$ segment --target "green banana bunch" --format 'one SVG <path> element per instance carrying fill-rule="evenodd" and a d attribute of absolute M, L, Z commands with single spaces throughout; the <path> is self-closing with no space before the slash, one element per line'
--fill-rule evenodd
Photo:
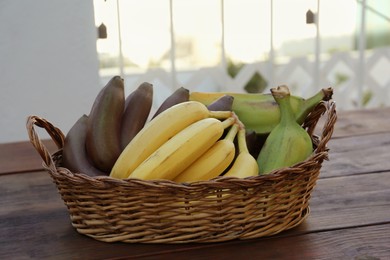
<path fill-rule="evenodd" d="M 87 124 L 88 116 L 84 115 L 79 118 L 71 128 L 65 137 L 62 154 L 62 165 L 66 168 L 73 172 L 82 173 L 86 174 L 90 176 L 95 176 L 108 175 L 93 166 L 88 158 L 85 145 L 86 137 Z"/>
<path fill-rule="evenodd" d="M 289 167 L 308 158 L 313 151 L 313 147 L 311 139 L 308 133 L 296 121 L 296 117 L 292 105 L 290 93 L 288 87 L 284 85 L 271 89 L 272 96 L 280 107 L 280 122 L 272 129 L 263 146 L 257 159 L 260 174 L 267 174 L 274 170 L 285 167 Z"/>
<path fill-rule="evenodd" d="M 247 130 L 252 130 L 259 134 L 268 134 L 278 123 L 280 119 L 280 113 L 278 105 L 271 94 L 254 93 L 242 93 L 220 92 L 190 92 L 190 100 L 201 102 L 207 106 L 223 95 L 231 95 L 234 99 L 232 109 L 244 124 Z M 327 101 L 331 99 L 333 94 L 333 88 L 324 88 L 308 99 L 296 96 L 291 96 L 290 100 L 293 113 L 298 124 L 302 124 L 307 116 L 318 103 L 323 100 Z"/>
<path fill-rule="evenodd" d="M 149 116 L 151 109 L 153 101 L 153 85 L 144 81 L 140 86 L 127 96 L 125 103 L 125 109 L 122 117 L 121 132 L 121 150 L 123 150 L 127 145 L 134 137 L 144 126 Z"/>
<path fill-rule="evenodd" d="M 124 105 L 125 101 L 124 96 L 124 84 L 123 79 L 119 76 L 114 76 L 98 94 L 92 106 L 87 123 L 86 149 L 88 156 L 91 160 L 94 166 L 104 172 L 109 173 L 116 160 L 121 152 L 121 140 L 120 142 L 121 124 L 122 117 L 124 110 Z"/>

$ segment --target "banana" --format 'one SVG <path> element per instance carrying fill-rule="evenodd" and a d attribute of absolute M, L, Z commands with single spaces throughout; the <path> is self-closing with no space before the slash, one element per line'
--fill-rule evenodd
<path fill-rule="evenodd" d="M 289 167 L 297 163 L 305 160 L 309 157 L 313 150 L 312 142 L 309 135 L 296 121 L 292 108 L 290 100 L 290 92 L 287 86 L 283 85 L 270 90 L 276 102 L 279 104 L 281 117 L 280 121 L 272 131 L 267 138 L 264 145 L 261 150 L 257 160 L 260 174 L 267 174 L 274 170 L 284 167 Z"/>
<path fill-rule="evenodd" d="M 121 149 L 123 150 L 127 145 L 134 137 L 144 126 L 149 116 L 151 110 L 153 99 L 153 85 L 149 83 L 144 82 L 127 97 L 125 101 L 125 109 L 122 117 L 121 134 Z"/>
<path fill-rule="evenodd" d="M 189 101 L 189 90 L 183 87 L 180 87 L 171 94 L 171 95 L 167 97 L 155 112 L 152 118 L 151 119 L 155 118 L 158 115 L 162 112 L 174 105 L 184 102 Z"/>
<path fill-rule="evenodd" d="M 235 154 L 235 146 L 233 142 L 238 131 L 239 125 L 237 124 L 233 124 L 224 138 L 219 140 L 208 150 L 202 155 L 193 163 L 182 172 L 175 178 L 173 180 L 176 182 L 185 182 L 204 181 L 209 180 L 220 175 L 232 162 L 234 158 Z"/>
<path fill-rule="evenodd" d="M 264 135 L 257 134 L 255 131 L 251 130 L 246 130 L 246 140 L 247 148 L 250 154 L 255 158 L 257 158 L 261 149 L 264 144 L 265 140 L 268 135 L 262 134 Z"/>
<path fill-rule="evenodd" d="M 234 97 L 229 95 L 224 95 L 218 98 L 207 106 L 210 111 L 232 111 L 233 105 Z"/>
<path fill-rule="evenodd" d="M 237 138 L 238 140 L 238 145 L 239 153 L 229 170 L 223 176 L 231 177 L 246 178 L 244 177 L 256 176 L 259 174 L 259 170 L 257 162 L 255 158 L 250 153 L 248 149 L 247 144 L 246 132 L 245 128 L 241 128 L 238 132 Z"/>
<path fill-rule="evenodd" d="M 109 173 L 121 151 L 120 139 L 121 121 L 124 109 L 124 84 L 123 79 L 119 76 L 114 76 L 98 94 L 94 102 L 90 112 L 87 124 L 87 128 L 86 145 L 87 153 L 93 164 L 99 169 L 105 172 Z"/>
<path fill-rule="evenodd" d="M 99 170 L 92 165 L 87 156 L 85 145 L 87 125 L 88 115 L 84 115 L 79 118 L 71 128 L 67 134 L 64 143 L 62 153 L 62 162 L 63 166 L 73 172 L 82 173 L 86 174 L 90 176 L 96 176 L 107 175 L 107 174 Z"/>
<path fill-rule="evenodd" d="M 223 95 L 230 95 L 234 97 L 232 109 L 244 124 L 247 130 L 253 130 L 260 134 L 268 134 L 278 124 L 280 117 L 279 107 L 273 98 L 271 94 L 254 93 L 242 93 L 220 92 L 190 92 L 190 100 L 198 101 L 201 102 L 207 106 Z M 323 100 L 330 100 L 334 92 L 332 88 L 324 88 L 308 99 L 296 96 L 291 96 L 290 100 L 296 121 L 300 124 L 302 124 L 307 116 L 318 103 Z"/>
<path fill-rule="evenodd" d="M 235 122 L 235 118 L 231 117 L 221 122 L 220 120 L 213 118 L 206 118 L 198 121 L 190 125 L 175 135 L 156 150 L 131 173 L 129 177 L 147 180 L 164 179 L 172 180 L 204 153 L 221 137 L 225 129 Z"/>
<path fill-rule="evenodd" d="M 112 168 L 110 175 L 111 177 L 121 179 L 128 178 L 131 173 L 147 158 L 162 145 L 186 127 L 198 121 L 209 117 L 220 118 L 227 118 L 231 116 L 232 112 L 228 111 L 209 111 L 206 106 L 199 102 L 193 101 L 187 101 L 172 106 L 164 111 L 146 124 L 125 148 L 122 152 Z"/>

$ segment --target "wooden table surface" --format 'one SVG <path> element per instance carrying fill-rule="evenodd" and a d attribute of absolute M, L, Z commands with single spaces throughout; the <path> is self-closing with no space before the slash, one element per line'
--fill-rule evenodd
<path fill-rule="evenodd" d="M 324 162 L 321 173 L 310 202 L 311 215 L 300 226 L 271 237 L 240 241 L 232 241 L 219 243 L 166 245 L 167 244 L 145 244 L 103 243 L 77 233 L 71 225 L 67 210 L 48 174 L 42 170 L 41 159 L 36 151 L 29 142 L 24 142 L 0 144 L 0 259 L 166 259 L 329 259 L 390 259 L 390 108 L 355 111 L 339 111 L 334 134 L 328 145 L 330 149 L 330 160 Z M 46 141 L 47 148 L 55 150 L 54 144 L 50 141 Z"/>

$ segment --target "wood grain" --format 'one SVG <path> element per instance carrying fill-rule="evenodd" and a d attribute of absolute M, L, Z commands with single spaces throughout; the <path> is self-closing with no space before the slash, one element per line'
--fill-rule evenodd
<path fill-rule="evenodd" d="M 370 109 L 347 111 L 340 111 L 338 114 L 338 120 L 336 126 L 335 137 L 370 134 L 376 133 L 389 132 L 390 130 L 390 107 L 386 107 L 384 108 Z"/>
<path fill-rule="evenodd" d="M 384 107 L 384 108 L 356 110 L 337 111 L 337 120 L 335 124 L 334 129 L 333 137 L 336 138 L 351 136 L 364 135 L 369 134 L 389 132 L 390 130 L 390 107 Z M 320 133 L 322 126 L 324 122 L 324 117 L 322 117 L 317 126 L 316 131 L 318 133 Z"/>
<path fill-rule="evenodd" d="M 359 174 L 370 172 L 382 172 L 390 169 L 390 130 L 389 132 L 360 136 L 355 136 L 333 139 L 328 143 L 329 151 L 329 161 L 325 161 L 321 170 L 320 178 L 325 178 L 339 176 Z"/>
<path fill-rule="evenodd" d="M 33 146 L 33 145 L 28 142 L 17 142 L 15 143 L 8 143 L 0 144 L 0 175 L 7 174 L 17 173 L 21 172 L 41 170 L 43 169 L 42 164 L 42 160 L 38 153 Z M 57 150 L 56 144 L 50 140 L 44 140 L 43 142 L 49 151 L 53 152 Z"/>
<path fill-rule="evenodd" d="M 311 202 L 311 214 L 303 226 L 298 228 L 307 231 L 318 231 L 374 224 L 385 223 L 390 223 L 390 186 L 389 181 L 390 171 L 380 173 L 373 173 L 369 174 L 322 179 L 318 180 L 316 187 L 312 194 Z"/>
<path fill-rule="evenodd" d="M 350 229 L 335 230 L 311 234 L 286 237 L 282 237 L 241 242 L 230 242 L 203 248 L 185 249 L 178 251 L 149 252 L 146 254 L 134 254 L 126 259 L 188 259 L 282 259 L 296 260 L 305 259 L 345 259 L 368 260 L 389 259 L 390 253 L 390 224 L 385 225 L 371 226 Z"/>

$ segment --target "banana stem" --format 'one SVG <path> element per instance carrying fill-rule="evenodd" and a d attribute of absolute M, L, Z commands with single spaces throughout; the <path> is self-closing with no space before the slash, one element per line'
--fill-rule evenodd
<path fill-rule="evenodd" d="M 245 128 L 244 122 L 243 124 L 242 122 L 239 118 L 235 112 L 232 112 L 232 117 L 234 117 L 236 121 L 237 125 L 238 123 L 239 129 Z"/>
<path fill-rule="evenodd" d="M 222 125 L 224 129 L 225 129 L 229 127 L 235 123 L 236 122 L 236 118 L 232 117 L 230 117 L 228 118 L 223 121 L 222 120 Z"/>
<path fill-rule="evenodd" d="M 215 118 L 218 119 L 227 119 L 231 117 L 232 117 L 233 112 L 231 111 L 209 111 L 209 117 Z"/>
<path fill-rule="evenodd" d="M 238 132 L 238 146 L 240 154 L 242 152 L 249 153 L 249 152 L 246 141 L 246 132 L 245 128 L 241 128 Z"/>
<path fill-rule="evenodd" d="M 300 124 L 302 124 L 305 119 L 307 115 L 307 111 L 311 110 L 322 100 L 327 101 L 331 99 L 333 94 L 333 88 L 329 87 L 330 88 L 324 88 L 311 97 L 305 100 L 304 101 L 301 108 L 296 115 L 296 121 Z"/>
<path fill-rule="evenodd" d="M 233 142 L 235 137 L 236 136 L 238 131 L 239 131 L 239 125 L 236 123 L 234 123 L 229 130 L 224 139 L 229 141 Z"/>

